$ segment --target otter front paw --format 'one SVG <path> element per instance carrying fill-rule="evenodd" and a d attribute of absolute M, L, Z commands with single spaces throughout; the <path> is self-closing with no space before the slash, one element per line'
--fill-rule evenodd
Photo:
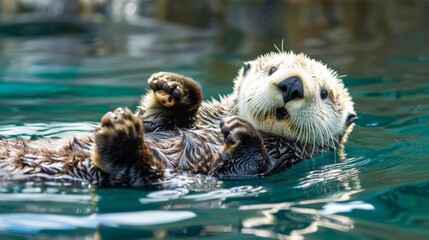
<path fill-rule="evenodd" d="M 94 131 L 96 148 L 94 151 L 95 156 L 94 159 L 94 164 L 106 172 L 114 172 L 118 171 L 126 165 L 130 163 L 126 162 L 132 159 L 129 159 L 137 156 L 143 142 L 143 134 L 142 121 L 127 108 L 118 108 L 113 112 L 107 112 L 101 119 L 101 123 Z"/>
<path fill-rule="evenodd" d="M 216 176 L 221 177 L 242 176 L 240 177 L 249 176 L 254 176 L 260 174 L 266 173 L 269 167 L 269 160 L 261 137 L 258 131 L 248 122 L 236 116 L 223 119 L 220 124 L 222 134 L 224 135 L 224 147 L 222 152 L 220 155 L 220 160 L 213 173 Z"/>
<path fill-rule="evenodd" d="M 187 77 L 178 74 L 166 72 L 160 72 L 155 74 L 154 74 L 149 78 L 148 82 L 155 95 L 156 100 L 164 106 L 168 108 L 175 106 L 187 107 L 189 112 L 196 107 L 197 109 L 201 103 L 202 97 L 200 88 L 195 81 Z"/>
<path fill-rule="evenodd" d="M 148 81 L 149 85 L 153 92 L 146 94 L 143 98 L 140 104 L 138 113 L 145 122 L 145 132 L 149 132 L 161 130 L 170 130 L 175 128 L 190 127 L 193 123 L 195 115 L 202 102 L 202 93 L 199 85 L 193 79 L 178 74 L 165 72 L 161 72 L 152 75 Z"/>
<path fill-rule="evenodd" d="M 254 148 L 258 148 L 259 149 L 263 148 L 263 142 L 261 137 L 256 129 L 248 122 L 236 116 L 231 116 L 233 117 L 224 118 L 220 123 L 221 132 L 224 136 L 224 147 L 223 152 L 225 153 L 232 154 L 243 151 L 244 152 L 248 151 Z"/>
<path fill-rule="evenodd" d="M 129 139 L 138 139 L 142 137 L 142 121 L 136 116 L 127 108 L 118 108 L 113 112 L 108 112 L 101 118 L 101 122 L 99 126 L 95 130 L 95 139 L 96 143 L 116 142 L 116 140 L 120 140 L 125 137 Z"/>
<path fill-rule="evenodd" d="M 137 186 L 143 184 L 151 183 L 163 179 L 164 175 L 164 164 L 153 156 L 151 149 L 144 143 L 143 123 L 139 117 L 134 115 L 128 108 L 119 108 L 112 112 L 108 112 L 102 117 L 99 127 L 95 129 L 95 147 L 93 151 L 92 158 L 93 164 L 109 175 L 108 181 L 107 185 L 133 185 Z"/>

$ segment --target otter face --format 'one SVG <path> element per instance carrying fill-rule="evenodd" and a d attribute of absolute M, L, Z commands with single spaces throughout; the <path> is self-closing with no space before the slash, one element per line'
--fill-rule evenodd
<path fill-rule="evenodd" d="M 261 131 L 290 138 L 307 146 L 329 146 L 333 147 L 340 146 L 344 143 L 357 118 L 353 106 L 353 102 L 351 97 L 336 73 L 325 65 L 302 54 L 297 55 L 293 53 L 282 52 L 280 53 L 271 53 L 259 57 L 253 61 L 245 62 L 235 81 L 234 91 L 237 97 L 238 115 L 249 122 L 257 129 Z"/>

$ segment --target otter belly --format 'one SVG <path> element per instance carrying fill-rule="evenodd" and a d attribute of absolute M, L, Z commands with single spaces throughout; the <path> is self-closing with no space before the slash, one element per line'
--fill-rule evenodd
<path fill-rule="evenodd" d="M 204 174 L 208 173 L 216 162 L 221 151 L 223 144 L 222 136 L 220 129 L 211 128 L 207 129 L 177 129 L 173 131 L 168 131 L 145 133 L 145 142 L 152 150 L 154 156 L 163 162 L 167 168 L 194 173 L 200 173 Z"/>

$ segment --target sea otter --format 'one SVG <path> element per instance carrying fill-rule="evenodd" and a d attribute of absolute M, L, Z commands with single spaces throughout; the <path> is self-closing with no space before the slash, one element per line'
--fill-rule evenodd
<path fill-rule="evenodd" d="M 342 148 L 357 118 L 351 97 L 336 73 L 325 65 L 304 55 L 291 52 L 277 52 L 263 55 L 252 61 L 244 62 L 234 81 L 233 92 L 217 100 L 202 101 L 201 87 L 192 79 L 175 73 L 159 72 L 149 78 L 148 83 L 151 90 L 143 97 L 135 114 L 127 108 L 119 108 L 104 115 L 99 126 L 94 131 L 94 136 L 62 140 L 42 139 L 33 141 L 22 139 L 0 139 L 0 174 L 5 178 L 22 178 L 37 177 L 53 179 L 85 180 L 92 184 L 103 186 L 138 186 L 161 181 L 165 178 L 166 169 L 172 169 L 176 171 L 210 175 L 220 178 L 262 176 L 282 170 L 303 159 L 310 158 L 314 155 L 326 150 L 336 150 Z"/>

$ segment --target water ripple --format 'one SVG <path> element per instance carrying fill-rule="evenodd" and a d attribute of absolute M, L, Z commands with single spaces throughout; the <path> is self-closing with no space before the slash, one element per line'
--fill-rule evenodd
<path fill-rule="evenodd" d="M 1 126 L 0 131 L 0 136 L 11 138 L 21 137 L 26 138 L 39 138 L 43 137 L 58 138 L 64 138 L 77 135 L 81 135 L 87 133 L 92 133 L 92 132 L 98 124 L 93 122 L 85 122 L 73 123 L 49 122 L 47 123 L 28 123 L 17 125 L 5 125 Z"/>
<path fill-rule="evenodd" d="M 85 217 L 77 217 L 60 215 L 44 214 L 33 214 L 29 213 L 23 214 L 0 214 L 0 232 L 22 233 L 29 234 L 34 234 L 42 231 L 51 230 L 74 230 L 80 228 L 94 229 L 98 226 L 102 225 L 111 227 L 132 226 L 147 226 L 179 222 L 196 217 L 196 214 L 190 211 L 163 211 L 159 210 L 157 211 L 125 212 L 121 213 L 96 214 Z"/>

